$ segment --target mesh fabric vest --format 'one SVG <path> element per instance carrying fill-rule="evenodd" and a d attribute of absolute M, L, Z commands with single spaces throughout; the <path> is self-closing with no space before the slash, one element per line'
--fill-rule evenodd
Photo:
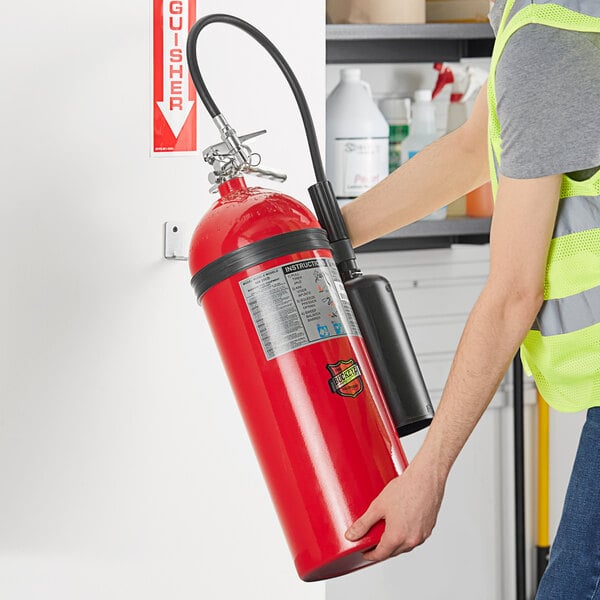
<path fill-rule="evenodd" d="M 521 355 L 526 371 L 534 377 L 540 393 L 549 404 L 561 411 L 576 411 L 600 404 L 600 170 L 593 177 L 585 181 L 576 181 L 563 174 L 558 214 L 549 251 L 544 284 L 544 303 L 521 348 Z M 488 83 L 489 123 L 489 152 L 492 187 L 495 197 L 498 185 L 498 170 L 501 163 L 501 131 L 496 109 L 495 75 L 498 62 L 510 37 L 523 26 L 534 23 L 567 30 L 586 32 L 600 32 L 600 0 L 560 0 L 560 4 L 536 0 L 508 0 L 505 8 L 495 44 Z"/>

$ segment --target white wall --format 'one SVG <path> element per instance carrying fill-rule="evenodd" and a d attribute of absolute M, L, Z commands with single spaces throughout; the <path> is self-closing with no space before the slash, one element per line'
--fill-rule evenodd
<path fill-rule="evenodd" d="M 324 584 L 304 584 L 298 579 L 224 375 L 201 309 L 195 304 L 186 264 L 162 259 L 162 226 L 170 218 L 194 225 L 214 199 L 207 194 L 207 167 L 200 158 L 150 158 L 151 2 L 106 0 L 87 2 L 35 0 L 4 5 L 0 43 L 2 138 L 0 169 L 0 257 L 3 279 L 0 313 L 0 597 L 14 600 L 243 598 L 323 599 Z M 266 127 L 270 135 L 255 145 L 266 165 L 288 171 L 287 192 L 300 197 L 313 178 L 296 107 L 282 77 L 261 49 L 238 31 L 212 25 L 199 44 L 206 80 L 217 102 L 240 134 Z M 199 3 L 199 14 L 229 11 L 250 20 L 276 41 L 294 68 L 314 109 L 318 131 L 324 129 L 324 2 L 209 0 Z M 214 127 L 201 110 L 200 148 L 218 141 Z M 294 36 L 281 24 L 294 22 Z"/>

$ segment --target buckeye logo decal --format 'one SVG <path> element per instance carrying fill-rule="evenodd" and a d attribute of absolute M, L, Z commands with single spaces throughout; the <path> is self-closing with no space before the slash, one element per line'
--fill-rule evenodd
<path fill-rule="evenodd" d="M 341 360 L 334 364 L 326 366 L 332 376 L 328 381 L 331 391 L 345 397 L 357 397 L 364 389 L 361 371 L 359 365 L 353 359 Z"/>

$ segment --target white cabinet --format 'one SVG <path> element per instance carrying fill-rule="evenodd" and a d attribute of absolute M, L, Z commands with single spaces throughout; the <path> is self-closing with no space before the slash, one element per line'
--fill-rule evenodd
<path fill-rule="evenodd" d="M 327 583 L 327 600 L 358 600 L 374 592 L 378 600 L 396 600 L 401 597 L 429 600 L 448 598 L 466 600 L 509 600 L 514 594 L 514 513 L 512 434 L 512 388 L 509 373 L 458 459 L 451 474 L 437 525 L 432 536 L 425 544 L 411 553 Z M 438 403 L 461 335 L 470 311 L 485 283 L 489 268 L 489 245 L 456 245 L 449 248 L 405 251 L 360 253 L 357 259 L 364 273 L 380 273 L 391 282 L 435 407 Z M 535 389 L 531 380 L 526 378 L 526 440 L 535 440 Z M 403 438 L 402 443 L 410 461 L 421 445 L 425 431 Z M 528 485 L 536 480 L 532 460 L 532 449 L 528 447 L 527 477 Z M 528 489 L 528 511 L 532 513 L 534 490 Z M 528 518 L 528 538 L 533 545 L 532 514 Z"/>
<path fill-rule="evenodd" d="M 358 255 L 359 265 L 365 273 L 379 273 L 389 280 L 393 288 L 434 404 L 439 400 L 457 346 L 469 313 L 485 283 L 489 268 L 489 245 L 454 245 L 449 248 L 411 251 L 366 253 Z M 496 407 L 507 402 L 506 395 L 512 390 L 507 383 L 503 383 L 491 406 Z M 535 399 L 532 379 L 526 377 L 527 400 L 532 403 Z"/>

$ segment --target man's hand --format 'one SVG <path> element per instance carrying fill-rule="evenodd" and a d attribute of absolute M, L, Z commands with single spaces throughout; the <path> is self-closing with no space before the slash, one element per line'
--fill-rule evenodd
<path fill-rule="evenodd" d="M 361 517 L 353 523 L 346 533 L 346 538 L 353 542 L 364 536 L 373 525 L 382 519 L 385 520 L 385 530 L 377 547 L 363 554 L 367 560 L 378 561 L 407 552 L 424 542 L 430 535 L 436 522 L 443 496 L 446 479 L 446 475 L 435 474 L 435 469 L 427 468 L 426 461 L 420 464 L 417 456 L 403 474 L 389 482 Z"/>

